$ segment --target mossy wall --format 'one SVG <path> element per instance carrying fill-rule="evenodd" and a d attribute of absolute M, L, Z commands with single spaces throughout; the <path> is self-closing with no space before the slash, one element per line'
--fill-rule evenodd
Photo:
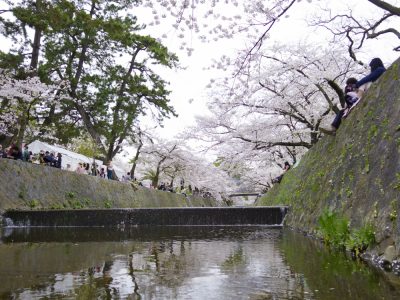
<path fill-rule="evenodd" d="M 6 159 L 0 159 L 0 210 L 13 209 L 52 209 L 71 208 L 75 209 L 82 208 L 133 208 L 182 207 L 218 206 L 214 200 L 197 197 L 185 197 L 184 195 L 140 187 L 138 189 L 129 183 L 123 183 L 91 176 L 79 174 L 50 167 Z"/>
<path fill-rule="evenodd" d="M 367 92 L 364 97 L 347 118 L 343 120 L 342 124 L 335 136 L 324 136 L 301 160 L 299 165 L 286 173 L 281 183 L 276 185 L 258 201 L 258 205 L 271 205 L 282 204 L 289 205 L 290 209 L 285 221 L 287 225 L 312 233 L 316 231 L 318 220 L 324 209 L 330 209 L 349 219 L 351 228 L 359 228 L 369 223 L 375 227 L 378 246 L 373 250 L 380 254 L 390 245 L 395 246 L 398 257 L 400 253 L 400 225 L 398 216 L 400 195 L 400 72 L 400 59 L 398 59 Z"/>

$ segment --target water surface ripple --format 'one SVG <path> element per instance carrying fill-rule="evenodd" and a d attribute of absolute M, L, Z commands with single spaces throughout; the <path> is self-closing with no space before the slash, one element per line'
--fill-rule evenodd
<path fill-rule="evenodd" d="M 134 227 L 121 229 L 99 228 L 24 228 L 2 229 L 0 245 L 0 299 L 215 299 L 376 299 L 400 299 L 400 278 L 384 276 L 361 263 L 347 259 L 344 255 L 329 251 L 317 242 L 291 231 L 264 227 L 222 227 Z"/>

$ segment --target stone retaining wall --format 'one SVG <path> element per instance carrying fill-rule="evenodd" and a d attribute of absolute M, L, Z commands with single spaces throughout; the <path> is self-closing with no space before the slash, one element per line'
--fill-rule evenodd
<path fill-rule="evenodd" d="M 282 182 L 276 185 L 258 201 L 258 205 L 290 205 L 290 211 L 285 220 L 288 226 L 313 234 L 318 230 L 318 218 L 327 210 L 333 211 L 341 217 L 346 217 L 350 222 L 350 229 L 355 230 L 369 225 L 373 226 L 377 243 L 368 249 L 368 254 L 389 264 L 400 262 L 400 219 L 399 215 L 400 183 L 400 58 L 369 88 L 362 100 L 342 123 L 335 136 L 325 136 L 303 156 L 298 166 L 285 173 Z"/>
<path fill-rule="evenodd" d="M 67 209 L 90 208 L 129 208 L 186 207 L 219 206 L 215 200 L 183 195 L 140 187 L 136 187 L 129 183 L 124 183 L 62 170 L 50 167 L 6 159 L 0 159 L 0 211 L 11 209 Z"/>

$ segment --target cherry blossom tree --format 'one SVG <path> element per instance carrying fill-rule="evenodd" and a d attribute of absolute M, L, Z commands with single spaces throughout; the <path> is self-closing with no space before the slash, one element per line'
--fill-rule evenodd
<path fill-rule="evenodd" d="M 327 28 L 333 34 L 333 38 L 337 39 L 341 36 L 349 41 L 349 54 L 355 59 L 353 49 L 360 49 L 366 39 L 375 39 L 383 35 L 390 35 L 400 38 L 396 23 L 391 23 L 392 20 L 398 22 L 400 8 L 397 1 L 368 0 L 358 1 L 342 1 L 346 7 L 339 10 L 333 10 L 332 6 L 338 7 L 339 1 L 333 5 L 331 1 L 277 0 L 266 1 L 258 0 L 215 0 L 211 1 L 193 0 L 158 0 L 154 1 L 145 1 L 143 6 L 151 10 L 152 20 L 148 24 L 152 26 L 161 26 L 165 32 L 163 37 L 167 38 L 171 33 L 176 35 L 182 40 L 181 49 L 186 50 L 189 55 L 194 51 L 189 41 L 195 36 L 204 42 L 208 42 L 223 39 L 241 38 L 245 41 L 242 55 L 236 61 L 243 68 L 247 67 L 253 57 L 274 34 L 280 34 L 273 31 L 279 22 L 286 18 L 290 18 L 293 10 L 299 8 L 305 11 L 319 8 L 317 17 L 314 23 Z M 352 6 L 359 3 L 363 4 L 358 11 L 353 10 Z M 375 11 L 370 15 L 365 15 L 365 10 L 371 10 Z M 400 51 L 397 45 L 394 50 Z M 310 12 L 306 17 L 312 17 Z"/>
<path fill-rule="evenodd" d="M 142 148 L 146 142 L 153 143 L 154 135 L 154 134 L 151 129 L 144 127 L 145 126 L 136 125 L 134 128 L 134 133 L 128 138 L 128 142 L 131 147 L 135 148 L 135 153 L 130 162 L 132 165 L 130 172 L 131 178 L 134 179 L 136 175 L 136 169 L 137 165 L 140 161 L 140 157 L 142 149 Z"/>
<path fill-rule="evenodd" d="M 172 162 L 180 158 L 178 154 L 178 147 L 177 143 L 173 142 L 155 143 L 154 142 L 147 145 L 147 147 L 142 148 L 142 159 L 144 159 L 145 163 L 151 166 L 149 169 L 153 170 L 152 182 L 152 186 L 156 188 L 159 183 L 160 175 L 168 168 L 170 168 Z"/>
<path fill-rule="evenodd" d="M 14 137 L 11 140 L 21 147 L 26 131 L 29 129 L 31 133 L 38 134 L 43 121 L 49 114 L 49 107 L 58 103 L 63 96 L 61 87 L 56 85 L 49 85 L 41 82 L 40 78 L 35 76 L 24 79 L 15 78 L 9 71 L 4 70 L 0 70 L 0 106 L 1 110 L 0 117 L 0 133 L 6 135 Z"/>
<path fill-rule="evenodd" d="M 386 1 L 364 1 L 366 6 L 373 4 L 377 7 L 379 14 L 371 18 L 359 12 L 350 20 L 354 23 L 341 28 L 346 11 L 328 19 L 322 14 L 319 25 L 327 27 L 332 33 L 333 41 L 329 44 L 303 47 L 289 46 L 284 49 L 282 47 L 265 50 L 266 41 L 273 35 L 273 29 L 279 20 L 288 16 L 293 8 L 298 5 L 307 6 L 309 1 L 285 1 L 221 1 L 205 2 L 201 1 L 185 2 L 172 1 L 174 6 L 167 8 L 178 18 L 175 27 L 183 40 L 187 31 L 200 35 L 207 31 L 207 37 L 201 37 L 203 41 L 241 36 L 245 42 L 243 47 L 236 58 L 224 56 L 213 66 L 227 71 L 230 76 L 222 80 L 212 80 L 209 85 L 212 89 L 209 106 L 213 117 L 198 117 L 198 127 L 187 135 L 208 143 L 208 149 L 214 149 L 223 160 L 222 164 L 228 170 L 236 168 L 242 179 L 262 188 L 268 188 L 272 178 L 282 172 L 281 165 L 287 160 L 294 164 L 311 147 L 317 142 L 321 135 L 319 131 L 320 126 L 329 124 L 335 114 L 344 104 L 343 86 L 346 78 L 351 76 L 358 77 L 367 70 L 357 66 L 354 61 L 361 64 L 356 56 L 357 51 L 363 46 L 362 42 L 367 38 L 372 39 L 384 34 L 397 34 L 395 27 L 388 30 L 377 28 L 387 25 L 386 20 L 398 18 L 398 8 Z M 354 43 L 353 36 L 359 36 L 357 46 L 347 46 L 339 36 L 341 29 L 351 37 L 347 40 Z M 200 15 L 205 5 L 208 9 L 206 15 L 210 24 L 204 24 L 195 17 Z M 239 10 L 217 9 L 224 5 L 237 7 Z M 241 10 L 242 16 L 227 17 L 227 13 L 235 13 Z M 160 22 L 155 12 L 155 24 Z M 164 5 L 168 5 L 169 1 L 161 1 Z M 260 168 L 267 171 L 260 173 Z"/>
<path fill-rule="evenodd" d="M 254 58 L 250 68 L 259 72 L 240 72 L 233 86 L 227 78 L 213 84 L 219 88 L 211 88 L 209 107 L 213 116 L 198 118 L 198 126 L 187 135 L 208 143 L 208 147 L 217 151 L 219 157 L 222 157 L 225 168 L 239 168 L 237 173 L 249 178 L 248 172 L 262 168 L 268 169 L 269 175 L 263 174 L 263 180 L 255 178 L 254 183 L 259 187 L 268 188 L 270 180 L 280 173 L 285 160 L 293 164 L 318 141 L 321 135 L 319 129 L 322 124 L 328 124 L 332 121 L 334 114 L 343 104 L 343 89 L 345 80 L 349 77 L 355 77 L 366 71 L 347 56 L 345 49 L 339 46 L 325 49 L 307 44 L 297 45 L 277 45 L 259 53 L 257 59 Z"/>
<path fill-rule="evenodd" d="M 193 189 L 196 187 L 204 192 L 211 193 L 214 197 L 220 198 L 223 194 L 225 198 L 228 193 L 233 191 L 235 187 L 234 183 L 229 175 L 222 169 L 217 167 L 203 157 L 193 154 L 194 151 L 186 147 L 182 141 L 166 141 L 155 137 L 152 142 L 144 144 L 141 150 L 140 160 L 137 161 L 137 170 L 139 174 L 148 175 L 144 178 L 151 179 L 153 187 L 157 187 L 162 180 L 171 186 L 179 186 L 182 179 L 186 186 L 191 185 Z"/>

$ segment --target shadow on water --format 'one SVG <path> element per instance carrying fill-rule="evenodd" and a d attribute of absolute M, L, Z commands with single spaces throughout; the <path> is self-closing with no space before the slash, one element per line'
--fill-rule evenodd
<path fill-rule="evenodd" d="M 205 227 L 134 227 L 121 229 L 97 228 L 7 228 L 0 234 L 0 299 L 195 299 L 400 299 L 400 290 L 398 277 L 390 280 L 361 263 L 352 261 L 337 253 L 331 253 L 319 244 L 294 232 L 263 227 Z"/>

